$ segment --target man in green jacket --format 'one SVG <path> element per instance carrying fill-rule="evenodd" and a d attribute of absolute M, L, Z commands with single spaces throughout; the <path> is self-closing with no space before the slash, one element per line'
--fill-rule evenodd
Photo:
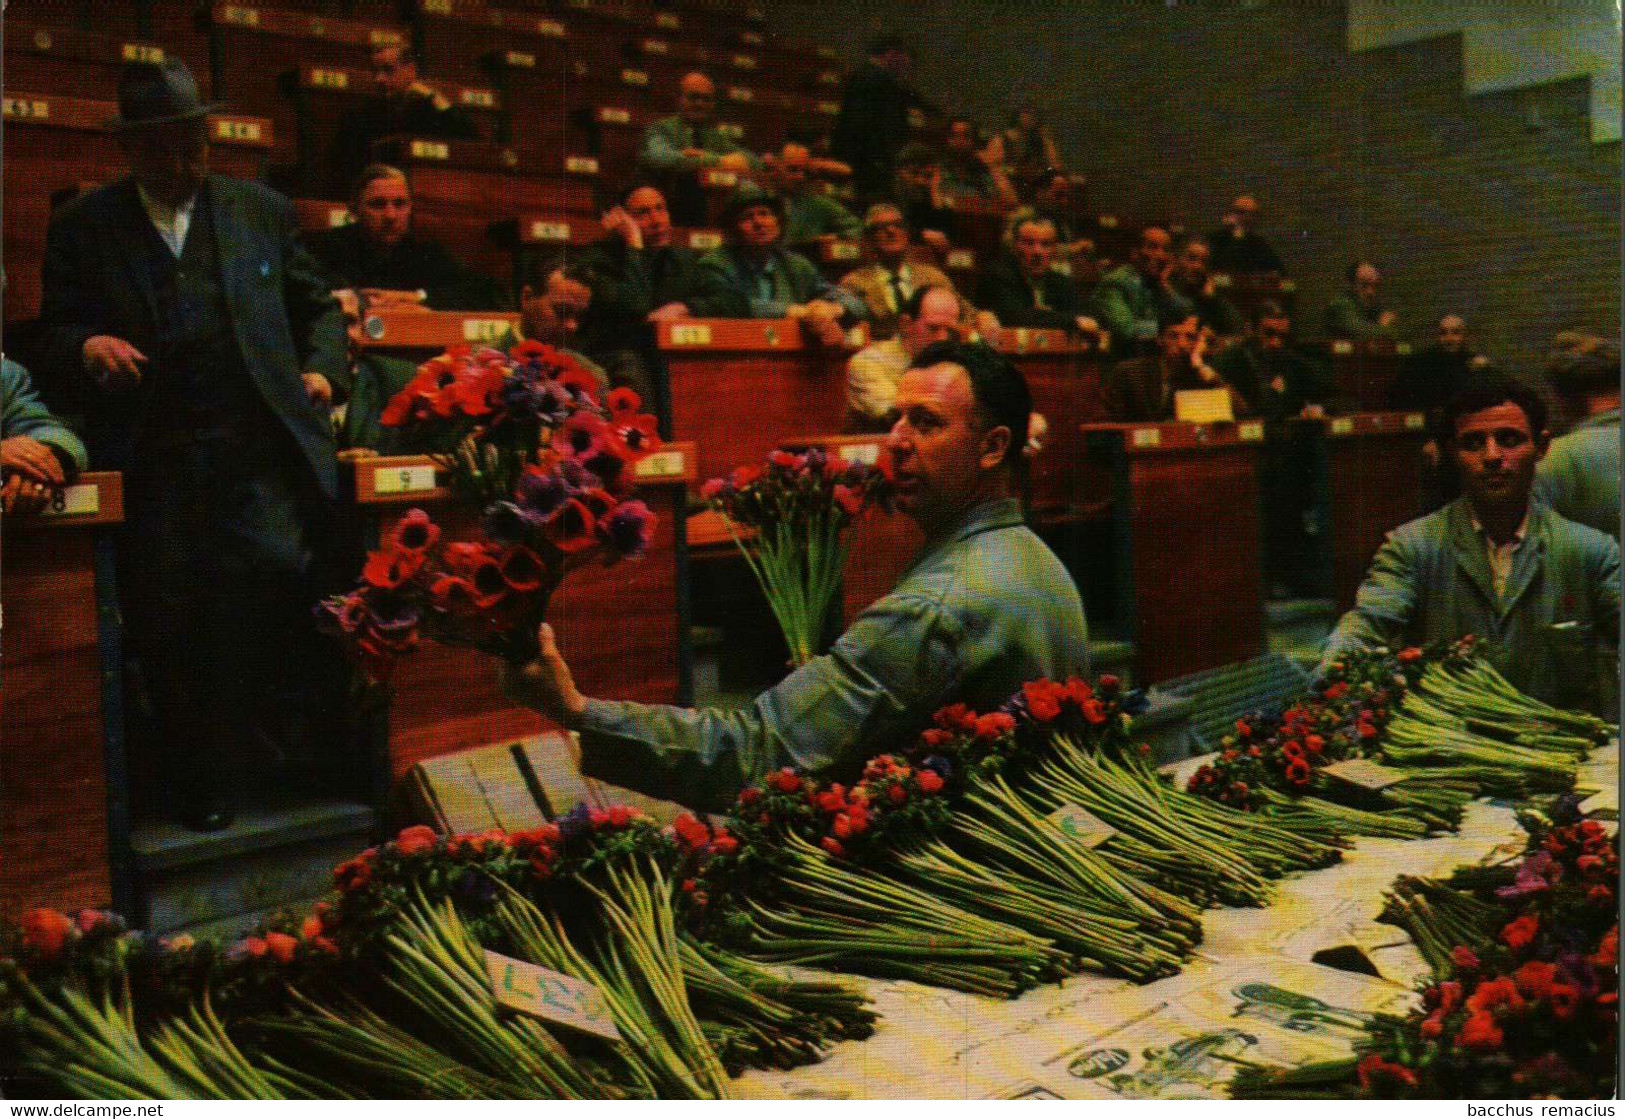
<path fill-rule="evenodd" d="M 1163 228 L 1153 226 L 1143 229 L 1129 262 L 1110 271 L 1096 287 L 1091 299 L 1091 316 L 1110 334 L 1112 350 L 1119 359 L 1151 353 L 1155 348 L 1161 321 L 1179 302 L 1168 281 L 1173 265 L 1170 234 Z"/>
<path fill-rule="evenodd" d="M 1617 699 L 1613 683 L 1620 601 L 1620 548 L 1611 537 L 1563 518 L 1530 498 L 1537 464 L 1548 448 L 1545 404 L 1525 386 L 1497 377 L 1463 391 L 1445 410 L 1450 452 L 1462 477 L 1463 496 L 1442 510 L 1396 529 L 1382 546 L 1350 612 L 1338 623 L 1323 658 L 1322 669 L 1353 649 L 1457 639 L 1470 634 L 1486 639 L 1489 658 L 1514 686 L 1548 703 L 1606 712 Z"/>
<path fill-rule="evenodd" d="M 806 146 L 791 142 L 784 144 L 772 166 L 773 174 L 784 201 L 785 215 L 783 238 L 785 244 L 797 248 L 824 239 L 854 240 L 863 232 L 860 220 L 818 184 L 809 179 L 811 155 Z"/>
<path fill-rule="evenodd" d="M 859 297 L 826 281 L 810 261 L 782 246 L 783 202 L 778 196 L 761 190 L 751 183 L 734 190 L 721 218 L 729 243 L 701 258 L 697 267 L 696 288 L 688 304 L 694 316 L 717 318 L 796 318 L 821 345 L 838 346 L 843 338 L 842 325 L 864 319 L 868 309 Z"/>
<path fill-rule="evenodd" d="M 66 485 L 89 464 L 83 441 L 47 408 L 34 389 L 27 369 L 12 360 L 0 357 L 0 479 L 0 507 L 7 513 L 36 512 L 48 503 L 52 491 Z"/>
<path fill-rule="evenodd" d="M 1618 349 L 1609 346 L 1552 363 L 1546 377 L 1564 398 L 1571 413 L 1581 417 L 1570 432 L 1554 440 L 1550 451 L 1538 468 L 1534 496 L 1562 516 L 1611 535 L 1616 541 L 1620 539 L 1620 453 L 1621 449 L 1620 364 Z"/>
<path fill-rule="evenodd" d="M 741 787 L 784 765 L 854 777 L 865 760 L 884 749 L 909 742 L 941 705 L 960 700 L 984 712 L 1003 703 L 1027 680 L 1087 674 L 1086 625 L 1078 592 L 1060 561 L 1023 523 L 1012 474 L 1025 444 L 1031 396 L 1021 375 L 1008 360 L 985 346 L 945 342 L 924 349 L 899 384 L 894 404 L 898 419 L 886 440 L 900 510 L 918 523 L 926 539 L 921 554 L 893 591 L 859 615 L 826 655 L 815 658 L 740 711 L 722 712 L 589 699 L 578 693 L 548 625 L 541 626 L 539 659 L 521 669 L 503 669 L 508 695 L 581 733 L 583 773 L 707 810 L 725 809 Z"/>
<path fill-rule="evenodd" d="M 761 169 L 761 161 L 741 144 L 736 132 L 715 120 L 715 84 L 703 72 L 685 74 L 679 83 L 678 114 L 651 122 L 643 131 L 637 158 L 638 169 L 661 183 L 676 220 L 687 227 L 705 225 L 705 196 L 696 175 L 707 168 L 742 175 Z"/>

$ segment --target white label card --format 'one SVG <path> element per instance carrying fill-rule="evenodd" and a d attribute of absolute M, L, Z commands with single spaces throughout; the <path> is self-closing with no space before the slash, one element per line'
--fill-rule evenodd
<path fill-rule="evenodd" d="M 1238 437 L 1243 441 L 1256 442 L 1263 440 L 1263 423 L 1256 421 L 1250 421 L 1238 424 Z"/>
<path fill-rule="evenodd" d="M 602 993 L 596 986 L 551 970 L 490 951 L 484 950 L 484 960 L 493 995 L 501 1005 L 551 1023 L 579 1030 L 610 1041 L 619 1041 L 621 1037 Z"/>
<path fill-rule="evenodd" d="M 672 326 L 670 334 L 671 344 L 675 346 L 686 345 L 702 346 L 711 344 L 711 331 L 708 324 L 681 324 Z"/>
<path fill-rule="evenodd" d="M 165 54 L 161 48 L 145 44 L 133 43 L 126 43 L 122 45 L 121 56 L 124 61 L 132 62 L 162 64 Z"/>
<path fill-rule="evenodd" d="M 1348 435 L 1353 432 L 1354 426 L 1352 419 L 1346 418 L 1334 418 L 1330 425 L 1331 434 L 1338 436 Z"/>
<path fill-rule="evenodd" d="M 1092 849 L 1100 846 L 1118 833 L 1114 828 L 1081 806 L 1069 804 L 1060 807 L 1046 817 L 1046 822 L 1071 841 L 1081 846 Z"/>
<path fill-rule="evenodd" d="M 373 470 L 373 491 L 380 495 L 424 492 L 438 489 L 435 468 L 431 463 L 412 466 L 390 467 L 378 467 Z"/>
<path fill-rule="evenodd" d="M 1349 759 L 1326 766 L 1323 770 L 1325 774 L 1362 788 L 1376 791 L 1408 779 L 1407 773 L 1360 758 Z"/>
<path fill-rule="evenodd" d="M 570 238 L 570 227 L 565 223 L 542 221 L 535 221 L 530 224 L 530 238 L 536 241 L 559 242 L 567 242 Z"/>
<path fill-rule="evenodd" d="M 1422 430 L 1425 426 L 1425 416 L 1421 413 L 1407 413 L 1404 417 L 1404 427 L 1408 430 Z"/>
<path fill-rule="evenodd" d="M 634 472 L 638 478 L 652 479 L 680 477 L 685 473 L 686 463 L 683 451 L 667 450 L 657 451 L 637 461 Z"/>
<path fill-rule="evenodd" d="M 510 323 L 502 319 L 490 319 L 468 318 L 462 322 L 462 332 L 465 341 L 495 341 L 511 331 Z"/>
<path fill-rule="evenodd" d="M 93 483 L 83 483 L 69 486 L 61 491 L 59 504 L 55 497 L 42 511 L 42 515 L 57 517 L 86 516 L 95 515 L 100 511 L 99 486 Z"/>
<path fill-rule="evenodd" d="M 600 109 L 598 113 L 599 122 L 623 125 L 631 124 L 631 115 L 628 110 L 619 108 L 606 107 Z"/>
<path fill-rule="evenodd" d="M 865 465 L 874 465 L 878 463 L 882 447 L 877 443 L 861 443 L 838 447 L 836 457 L 843 461 L 850 463 L 859 463 Z"/>
<path fill-rule="evenodd" d="M 1138 428 L 1133 430 L 1131 440 L 1133 446 L 1137 448 L 1157 447 L 1161 445 L 1160 430 L 1156 428 Z"/>

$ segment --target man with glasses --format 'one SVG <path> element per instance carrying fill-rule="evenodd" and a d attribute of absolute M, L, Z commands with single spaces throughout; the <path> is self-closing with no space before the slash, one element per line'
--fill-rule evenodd
<path fill-rule="evenodd" d="M 1492 378 L 1463 391 L 1444 410 L 1449 450 L 1462 481 L 1463 496 L 1439 511 L 1394 530 L 1378 552 L 1353 606 L 1334 631 L 1321 663 L 1322 670 L 1351 650 L 1381 646 L 1389 649 L 1474 635 L 1485 639 L 1488 658 L 1514 686 L 1547 703 L 1602 712 L 1612 710 L 1620 598 L 1620 548 L 1612 537 L 1564 518 L 1530 497 L 1537 467 L 1549 448 L 1545 403 L 1527 387 L 1505 378 Z"/>
<path fill-rule="evenodd" d="M 958 299 L 960 322 L 970 326 L 974 312 L 970 305 L 958 292 L 948 275 L 933 264 L 909 259 L 910 241 L 909 230 L 899 207 L 893 203 L 877 203 L 865 214 L 863 244 L 872 262 L 846 274 L 839 285 L 862 299 L 869 311 L 870 335 L 879 341 L 897 334 L 899 314 L 903 306 L 917 291 L 930 287 L 944 288 Z M 975 328 L 987 335 L 999 327 L 998 319 L 990 314 L 983 313 L 976 317 Z"/>

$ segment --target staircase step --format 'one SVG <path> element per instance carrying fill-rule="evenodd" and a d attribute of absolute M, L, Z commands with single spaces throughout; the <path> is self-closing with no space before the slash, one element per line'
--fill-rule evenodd
<path fill-rule="evenodd" d="M 231 829 L 202 836 L 170 823 L 150 822 L 137 826 L 133 838 L 134 860 L 144 927 L 161 934 L 202 925 L 244 929 L 265 913 L 319 896 L 329 886 L 333 866 L 355 855 L 372 841 L 377 817 L 369 806 L 345 801 L 299 800 L 243 811 Z"/>

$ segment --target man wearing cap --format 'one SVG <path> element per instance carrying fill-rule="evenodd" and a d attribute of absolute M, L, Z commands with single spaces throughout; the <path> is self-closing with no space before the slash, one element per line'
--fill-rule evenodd
<path fill-rule="evenodd" d="M 331 650 L 308 623 L 323 576 L 343 577 L 336 509 L 338 482 L 329 405 L 349 389 L 342 316 L 318 268 L 298 242 L 294 212 L 287 200 L 260 185 L 208 174 L 206 107 L 185 64 L 174 58 L 127 67 L 119 80 L 119 116 L 110 123 L 133 173 L 66 206 L 49 226 L 43 274 L 43 310 L 51 374 L 74 383 L 83 404 L 92 463 L 126 474 L 127 517 L 119 543 L 120 598 L 129 646 L 153 717 L 176 814 L 188 827 L 213 831 L 231 822 L 222 782 L 233 757 L 258 730 L 272 735 L 302 718 L 312 727 L 337 726 L 341 720 L 317 709 L 312 683 L 296 676 L 298 667 L 315 676 Z"/>
<path fill-rule="evenodd" d="M 662 183 L 675 220 L 684 227 L 705 225 L 705 197 L 695 174 L 707 168 L 744 175 L 762 167 L 759 158 L 750 152 L 715 119 L 716 87 L 709 77 L 697 71 L 684 75 L 679 84 L 678 113 L 649 123 L 642 135 L 636 163 L 640 171 Z"/>
<path fill-rule="evenodd" d="M 729 243 L 701 258 L 697 268 L 696 290 L 687 304 L 697 317 L 738 318 L 796 318 L 824 346 L 839 346 L 843 337 L 842 324 L 863 320 L 867 311 L 860 298 L 825 281 L 808 259 L 784 248 L 781 242 L 782 202 L 777 196 L 745 183 L 730 196 L 721 220 Z"/>
<path fill-rule="evenodd" d="M 883 340 L 896 335 L 900 310 L 916 291 L 928 287 L 939 287 L 953 293 L 959 304 L 959 318 L 967 327 L 973 323 L 981 333 L 990 334 L 1000 326 L 995 316 L 984 312 L 979 315 L 957 291 L 951 279 L 939 268 L 929 263 L 909 259 L 910 237 L 901 210 L 895 203 L 876 203 L 865 215 L 863 245 L 872 259 L 870 263 L 848 273 L 840 279 L 840 286 L 862 299 L 868 310 L 871 338 Z"/>

